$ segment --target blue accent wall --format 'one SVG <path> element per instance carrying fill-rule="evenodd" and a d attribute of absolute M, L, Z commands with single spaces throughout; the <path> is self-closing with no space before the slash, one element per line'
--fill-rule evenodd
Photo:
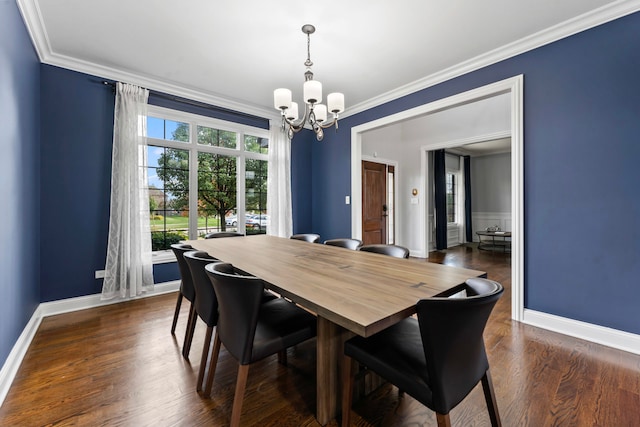
<path fill-rule="evenodd" d="M 312 161 L 312 148 L 315 141 L 314 134 L 310 131 L 304 129 L 295 136 L 291 142 L 291 181 L 292 203 L 293 233 L 310 233 L 315 232 L 312 227 L 312 183 L 311 179 Z"/>
<path fill-rule="evenodd" d="M 328 132 L 324 142 L 312 144 L 312 229 L 326 238 L 350 235 L 350 209 L 344 205 L 344 195 L 350 194 L 350 130 L 354 126 L 520 74 L 524 74 L 524 134 L 525 306 L 530 309 L 629 332 L 639 334 L 638 307 L 640 303 L 640 199 L 637 195 L 640 180 L 640 53 L 640 12 L 622 18 L 341 120 L 339 133 Z"/>
<path fill-rule="evenodd" d="M 269 129 L 269 120 L 264 118 L 234 111 L 224 108 L 212 106 L 182 98 L 151 91 L 147 104 L 189 113 L 242 124 L 245 125 L 265 129 Z"/>
<path fill-rule="evenodd" d="M 2 133 L 0 163 L 0 199 L 2 206 L 0 213 L 0 365 L 4 364 L 15 343 L 38 306 L 40 293 L 39 278 L 39 258 L 38 245 L 40 240 L 39 217 L 39 166 L 40 162 L 38 143 L 40 135 L 39 120 L 39 61 L 15 2 L 0 2 L 0 128 Z"/>
<path fill-rule="evenodd" d="M 115 97 L 111 88 L 101 84 L 98 78 L 43 64 L 41 70 L 41 220 L 40 227 L 42 231 L 40 248 L 41 264 L 41 302 L 100 293 L 103 280 L 95 280 L 95 271 L 104 269 L 109 221 L 111 157 L 114 105 Z"/>

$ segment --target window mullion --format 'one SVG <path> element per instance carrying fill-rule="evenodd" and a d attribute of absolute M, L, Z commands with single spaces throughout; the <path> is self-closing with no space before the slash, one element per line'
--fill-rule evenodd
<path fill-rule="evenodd" d="M 246 172 L 245 155 L 242 132 L 237 132 L 237 146 L 239 149 L 239 154 L 236 158 L 237 164 L 237 179 L 236 183 L 237 193 L 236 195 L 237 199 L 237 210 L 238 214 L 239 228 L 246 233 L 246 205 L 245 200 L 246 182 Z"/>
<path fill-rule="evenodd" d="M 189 239 L 198 239 L 198 162 L 197 139 L 197 124 L 192 121 L 190 128 L 189 165 Z"/>

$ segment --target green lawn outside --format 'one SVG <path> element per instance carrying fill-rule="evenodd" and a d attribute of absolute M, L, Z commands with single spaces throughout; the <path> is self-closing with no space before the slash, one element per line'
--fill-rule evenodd
<path fill-rule="evenodd" d="M 188 217 L 178 216 L 167 216 L 162 219 L 153 219 L 150 221 L 151 227 L 151 231 L 164 231 L 166 222 L 166 230 L 173 230 L 177 229 L 188 230 Z M 198 217 L 198 228 L 202 228 L 206 227 L 211 228 L 219 228 L 219 218 L 209 217 L 208 220 L 204 217 Z"/>

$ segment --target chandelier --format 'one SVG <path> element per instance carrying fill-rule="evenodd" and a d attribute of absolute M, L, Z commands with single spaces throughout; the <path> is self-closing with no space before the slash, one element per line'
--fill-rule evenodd
<path fill-rule="evenodd" d="M 340 93 L 330 93 L 327 97 L 327 104 L 322 104 L 322 84 L 318 81 L 313 79 L 313 73 L 311 69 L 313 63 L 310 58 L 310 35 L 315 32 L 315 27 L 309 23 L 302 27 L 302 32 L 307 35 L 307 60 L 303 63 L 306 67 L 305 75 L 305 81 L 303 85 L 303 96 L 305 105 L 304 116 L 298 119 L 298 104 L 292 101 L 292 91 L 283 87 L 274 90 L 274 106 L 281 111 L 283 131 L 288 126 L 287 134 L 290 139 L 307 124 L 312 128 L 318 141 L 323 140 L 324 130 L 334 125 L 338 129 L 338 114 L 344 111 L 344 95 Z M 333 117 L 329 122 L 327 119 L 328 112 L 332 113 Z"/>

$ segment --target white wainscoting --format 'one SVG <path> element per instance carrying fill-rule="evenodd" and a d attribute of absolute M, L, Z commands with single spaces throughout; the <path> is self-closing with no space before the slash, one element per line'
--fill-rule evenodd
<path fill-rule="evenodd" d="M 460 245 L 463 241 L 463 233 L 461 233 L 460 226 L 456 225 L 449 225 L 447 228 L 447 247 L 451 247 Z"/>
<path fill-rule="evenodd" d="M 512 231 L 512 226 L 511 213 L 509 212 L 500 213 L 494 212 L 472 212 L 472 227 L 474 234 L 473 241 L 478 243 L 479 239 L 475 232 L 485 230 L 489 227 L 499 226 L 501 231 Z"/>
<path fill-rule="evenodd" d="M 473 242 L 479 242 L 478 236 L 474 232 L 484 230 L 489 227 L 499 226 L 502 231 L 512 231 L 511 212 L 500 213 L 492 212 L 472 212 Z M 458 227 L 453 226 L 448 228 L 448 247 L 456 246 L 464 241 L 464 232 Z M 435 251 L 435 232 L 434 227 L 429 227 L 429 251 Z M 428 214 L 428 224 L 435 224 L 435 219 L 433 214 Z"/>

